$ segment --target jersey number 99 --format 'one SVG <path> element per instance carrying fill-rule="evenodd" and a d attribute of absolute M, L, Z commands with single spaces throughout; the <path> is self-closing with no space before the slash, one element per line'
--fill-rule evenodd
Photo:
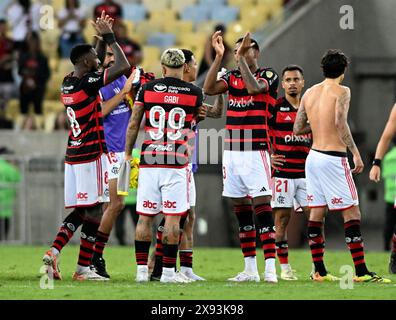
<path fill-rule="evenodd" d="M 162 139 L 165 133 L 166 119 L 166 112 L 164 108 L 160 106 L 154 106 L 150 109 L 149 116 L 150 125 L 158 130 L 154 131 L 149 131 L 150 137 L 154 140 L 158 140 Z M 169 113 L 167 122 L 170 129 L 176 132 L 167 131 L 167 138 L 171 140 L 175 140 L 179 139 L 182 135 L 180 130 L 184 127 L 186 115 L 186 112 L 181 108 L 176 107 L 172 109 Z"/>

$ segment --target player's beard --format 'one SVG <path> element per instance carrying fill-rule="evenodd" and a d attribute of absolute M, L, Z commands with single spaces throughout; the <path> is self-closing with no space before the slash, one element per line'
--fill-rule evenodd
<path fill-rule="evenodd" d="M 292 92 L 288 94 L 290 95 L 290 96 L 294 98 L 298 96 L 298 93 L 296 92 Z"/>

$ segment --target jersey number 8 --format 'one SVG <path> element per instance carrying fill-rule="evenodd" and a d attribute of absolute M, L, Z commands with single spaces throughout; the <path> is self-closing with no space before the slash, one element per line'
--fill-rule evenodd
<path fill-rule="evenodd" d="M 150 131 L 149 134 L 153 140 L 159 140 L 163 137 L 165 132 L 166 118 L 166 112 L 164 108 L 160 106 L 153 106 L 150 110 L 149 115 L 149 119 L 151 126 L 158 129 L 156 132 Z M 168 118 L 168 125 L 170 129 L 177 130 L 174 132 L 167 132 L 167 137 L 171 140 L 175 140 L 179 139 L 182 135 L 180 131 L 184 126 L 185 123 L 186 113 L 182 108 L 177 107 L 172 109 L 169 113 Z M 175 119 L 178 115 L 178 120 Z"/>
<path fill-rule="evenodd" d="M 76 121 L 76 116 L 74 110 L 70 107 L 68 107 L 67 110 L 67 114 L 70 124 L 71 129 L 74 137 L 78 137 L 81 132 L 81 129 L 79 124 L 77 120 Z"/>

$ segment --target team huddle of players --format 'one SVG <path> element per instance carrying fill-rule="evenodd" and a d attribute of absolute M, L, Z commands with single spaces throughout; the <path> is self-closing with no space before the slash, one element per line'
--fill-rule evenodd
<path fill-rule="evenodd" d="M 51 277 L 61 279 L 59 264 L 60 252 L 81 225 L 80 251 L 76 271 L 72 278 L 76 280 L 108 280 L 103 252 L 114 222 L 123 205 L 123 197 L 117 194 L 117 182 L 121 163 L 130 161 L 143 117 L 145 134 L 141 152 L 137 193 L 137 210 L 139 218 L 135 233 L 135 248 L 137 268 L 136 282 L 159 281 L 166 283 L 185 283 L 205 280 L 193 272 L 193 232 L 195 216 L 195 188 L 193 176 L 197 166 L 194 160 L 194 144 L 198 123 L 208 117 L 221 118 L 224 103 L 223 94 L 227 92 L 226 131 L 223 159 L 223 196 L 231 198 L 239 226 L 239 236 L 245 264 L 244 271 L 227 280 L 237 282 L 260 281 L 256 258 L 256 235 L 258 230 L 265 261 L 264 282 L 278 283 L 275 260 L 277 254 L 281 268 L 280 279 L 298 280 L 288 261 L 287 226 L 293 209 L 300 208 L 308 217 L 308 235 L 313 264 L 311 278 L 315 281 L 335 281 L 340 280 L 326 271 L 323 259 L 325 243 L 323 233 L 324 216 L 328 210 L 339 210 L 344 217 L 345 237 L 355 265 L 356 275 L 354 280 L 360 282 L 391 282 L 368 270 L 365 263 L 357 193 L 352 174 L 363 171 L 363 164 L 347 124 L 350 93 L 348 88 L 340 85 L 349 60 L 338 50 L 329 50 L 321 60 L 325 80 L 307 90 L 301 99 L 304 83 L 303 68 L 291 64 L 282 71 L 281 80 L 273 69 L 258 67 L 259 45 L 248 33 L 235 44 L 234 55 L 237 68 L 227 72 L 219 72 L 224 52 L 221 31 L 213 34 L 212 43 L 216 56 L 208 72 L 202 89 L 192 84 L 196 77 L 197 65 L 193 54 L 190 50 L 166 49 L 161 57 L 163 77 L 159 79 L 128 63 L 112 32 L 112 19 L 104 14 L 94 23 L 99 39 L 95 49 L 89 45 L 77 45 L 70 54 L 75 71 L 65 77 L 60 93 L 69 118 L 70 128 L 65 165 L 65 207 L 74 209 L 65 219 L 50 249 L 45 254 L 43 260 Z M 164 214 L 156 235 L 155 257 L 149 262 L 153 220 L 157 214 Z M 217 95 L 214 105 L 204 103 L 204 95 Z M 354 169 L 350 169 L 346 152 L 348 148 L 353 155 Z M 284 97 L 277 98 L 280 79 L 285 93 Z M 180 260 L 180 271 L 175 271 L 178 252 Z"/>

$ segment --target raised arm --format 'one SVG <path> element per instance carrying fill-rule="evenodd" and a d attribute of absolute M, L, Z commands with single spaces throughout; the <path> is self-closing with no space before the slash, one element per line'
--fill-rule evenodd
<path fill-rule="evenodd" d="M 225 102 L 223 94 L 221 94 L 216 97 L 216 99 L 214 105 L 204 104 L 206 105 L 208 109 L 207 110 L 206 116 L 210 118 L 221 118 L 222 116 L 223 111 Z"/>
<path fill-rule="evenodd" d="M 296 119 L 294 123 L 293 129 L 293 133 L 296 135 L 300 135 L 309 133 L 311 132 L 311 128 L 309 123 L 308 122 L 308 118 L 306 112 L 304 102 L 305 104 L 305 96 L 303 96 L 301 100 L 300 105 L 297 112 Z"/>
<path fill-rule="evenodd" d="M 339 135 L 342 141 L 350 151 L 353 155 L 355 167 L 352 172 L 355 173 L 359 173 L 363 171 L 364 166 L 361 158 L 360 153 L 355 143 L 350 130 L 347 120 L 348 113 L 350 101 L 350 88 L 345 87 L 342 93 L 338 96 L 336 101 L 335 116 L 335 125 Z"/>
<path fill-rule="evenodd" d="M 203 88 L 205 95 L 215 95 L 223 93 L 227 91 L 227 85 L 221 80 L 217 80 L 217 72 L 219 71 L 223 57 L 225 49 L 224 48 L 223 40 L 221 35 L 221 31 L 218 31 L 213 34 L 212 39 L 212 45 L 215 50 L 216 54 L 214 61 L 211 65 L 204 82 Z"/>
<path fill-rule="evenodd" d="M 383 132 L 377 146 L 375 154 L 375 163 L 372 168 L 370 172 L 369 176 L 372 181 L 379 182 L 381 175 L 381 168 L 380 163 L 384 156 L 387 150 L 392 139 L 396 133 L 396 103 L 394 105 L 391 112 Z"/>
<path fill-rule="evenodd" d="M 106 83 L 110 83 L 118 78 L 125 73 L 129 72 L 130 68 L 130 65 L 125 55 L 120 47 L 116 41 L 116 39 L 112 29 L 112 24 L 113 20 L 109 16 L 105 16 L 105 18 L 101 18 L 97 19 L 96 23 L 92 22 L 93 25 L 98 32 L 102 37 L 105 43 L 110 46 L 113 52 L 115 59 L 114 65 L 106 70 Z"/>
<path fill-rule="evenodd" d="M 245 55 L 252 46 L 250 37 L 250 33 L 248 32 L 243 39 L 237 51 L 237 55 L 238 65 L 247 90 L 250 95 L 253 95 L 266 92 L 270 89 L 268 83 L 262 80 L 257 80 L 252 73 L 246 60 Z"/>
<path fill-rule="evenodd" d="M 126 134 L 125 156 L 125 160 L 128 161 L 132 159 L 132 151 L 138 135 L 140 124 L 142 120 L 144 113 L 144 105 L 140 103 L 134 105 L 132 115 L 129 122 Z"/>

